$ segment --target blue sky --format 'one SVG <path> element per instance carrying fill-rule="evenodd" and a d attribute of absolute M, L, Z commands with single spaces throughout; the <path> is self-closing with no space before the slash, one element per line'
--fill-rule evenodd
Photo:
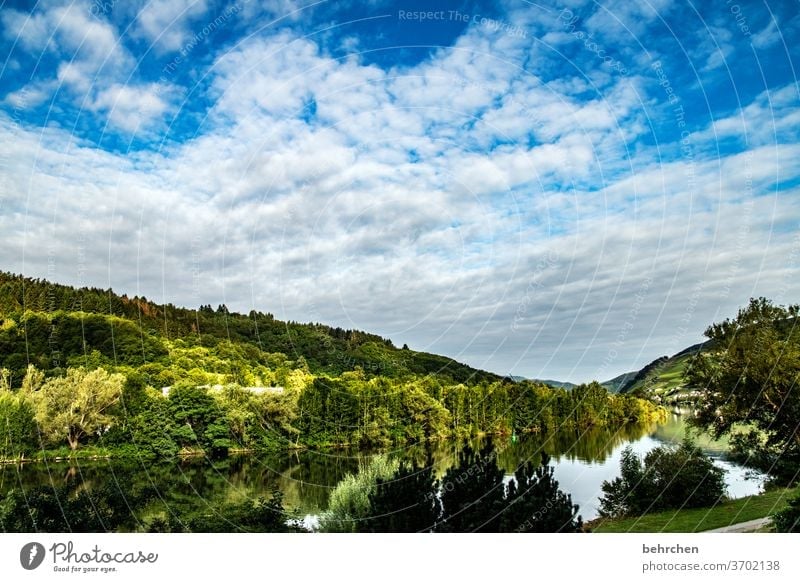
<path fill-rule="evenodd" d="M 780 303 L 798 303 L 800 246 L 800 101 L 797 78 L 800 5 L 796 2 L 440 2 L 166 1 L 3 2 L 0 22 L 0 268 L 69 283 L 101 286 L 186 306 L 226 302 L 231 309 L 271 311 L 281 318 L 368 329 L 420 350 L 439 352 L 496 372 L 571 380 L 606 379 L 699 341 L 707 324 L 732 315 L 750 296 L 765 295 Z"/>

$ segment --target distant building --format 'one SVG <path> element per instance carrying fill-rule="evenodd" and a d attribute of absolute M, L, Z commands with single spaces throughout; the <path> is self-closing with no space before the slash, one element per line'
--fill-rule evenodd
<path fill-rule="evenodd" d="M 260 386 L 248 386 L 246 387 L 241 387 L 241 389 L 257 395 L 264 394 L 282 394 L 285 389 L 281 386 L 272 386 L 268 387 Z M 201 385 L 196 387 L 215 392 L 220 392 L 226 387 L 219 384 L 213 385 Z M 168 397 L 173 386 L 166 386 L 161 389 L 161 392 L 164 397 Z"/>

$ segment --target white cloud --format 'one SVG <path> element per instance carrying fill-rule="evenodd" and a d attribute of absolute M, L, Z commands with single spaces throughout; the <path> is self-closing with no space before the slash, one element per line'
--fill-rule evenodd
<path fill-rule="evenodd" d="M 36 11 L 29 15 L 11 12 L 9 16 L 3 15 L 4 20 L 19 37 L 26 50 L 47 50 L 61 60 L 55 67 L 55 78 L 39 77 L 18 90 L 8 94 L 4 100 L 12 106 L 31 108 L 43 103 L 57 91 L 63 91 L 79 107 L 105 114 L 110 127 L 127 132 L 152 130 L 164 117 L 179 90 L 170 84 L 155 85 L 151 83 L 139 84 L 132 79 L 137 64 L 128 49 L 123 45 L 113 24 L 93 15 L 88 4 L 79 2 L 67 4 L 55 1 L 42 3 Z"/>
<path fill-rule="evenodd" d="M 752 41 L 753 46 L 760 49 L 764 49 L 770 47 L 781 39 L 781 33 L 779 29 L 777 20 L 773 15 L 768 24 L 763 29 L 752 36 Z"/>
<path fill-rule="evenodd" d="M 629 2 L 625 0 L 610 0 L 596 5 L 595 10 L 587 21 L 587 27 L 609 37 L 616 35 L 629 35 L 634 39 L 644 36 L 651 22 L 666 17 L 670 11 L 675 9 L 675 4 L 670 0 L 649 0 L 645 2 Z"/>
<path fill-rule="evenodd" d="M 164 97 L 168 89 L 157 84 L 149 84 L 144 86 L 124 85 L 116 84 L 99 92 L 97 96 L 91 105 L 92 109 L 102 111 L 106 113 L 109 123 L 128 132 L 135 133 L 141 129 L 148 126 L 156 119 L 161 119 L 170 106 L 168 102 Z"/>
<path fill-rule="evenodd" d="M 762 92 L 751 103 L 744 105 L 738 110 L 727 116 L 716 120 L 705 130 L 694 135 L 697 140 L 711 141 L 714 145 L 720 140 L 728 138 L 736 138 L 753 146 L 796 141 L 800 130 L 800 96 L 794 84 Z"/>
<path fill-rule="evenodd" d="M 52 90 L 47 83 L 43 84 L 30 84 L 19 90 L 7 94 L 4 101 L 15 110 L 24 110 L 36 107 L 45 101 L 50 97 Z"/>
<path fill-rule="evenodd" d="M 165 52 L 177 51 L 183 47 L 191 36 L 191 23 L 195 22 L 208 13 L 209 6 L 206 0 L 150 0 L 144 4 L 138 14 L 136 24 L 135 33 L 147 40 L 160 51 Z"/>
<path fill-rule="evenodd" d="M 0 14 L 0 19 L 4 30 L 3 34 L 7 39 L 19 42 L 24 49 L 31 52 L 43 52 L 52 40 L 51 36 L 52 32 L 49 27 L 47 15 L 42 13 L 34 14 L 29 14 L 10 8 L 6 8 Z"/>
<path fill-rule="evenodd" d="M 61 51 L 69 58 L 73 60 L 78 60 L 97 65 L 98 69 L 108 62 L 114 64 L 118 61 L 129 59 L 128 55 L 122 51 L 115 28 L 109 23 L 93 17 L 83 4 L 70 4 L 65 6 L 51 9 L 48 13 L 49 22 L 55 29 Z"/>
<path fill-rule="evenodd" d="M 760 293 L 788 301 L 800 288 L 791 274 L 792 225 L 800 223 L 795 190 L 776 192 L 773 177 L 800 178 L 796 140 L 773 140 L 761 126 L 772 119 L 781 136 L 789 137 L 798 107 L 789 87 L 760 97 L 728 119 L 691 137 L 701 145 L 740 131 L 734 120 L 747 118 L 751 150 L 712 157 L 668 158 L 680 144 L 636 144 L 647 126 L 641 119 L 651 113 L 637 78 L 612 78 L 594 87 L 576 72 L 543 84 L 535 64 L 523 70 L 517 41 L 503 45 L 503 59 L 493 50 L 500 36 L 470 28 L 452 50 L 441 50 L 419 65 L 387 70 L 327 56 L 312 42 L 286 33 L 245 41 L 217 59 L 209 72 L 212 107 L 196 138 L 161 150 L 119 155 L 91 148 L 58 129 L 30 130 L 0 116 L 0 175 L 7 186 L 0 222 L 7 244 L 0 247 L 0 260 L 7 269 L 70 283 L 86 282 L 188 306 L 226 302 L 232 309 L 271 311 L 286 319 L 322 321 L 384 333 L 415 348 L 442 352 L 497 371 L 580 379 L 609 377 L 697 341 L 705 325 Z M 92 83 L 86 106 L 103 114 L 122 131 L 134 132 L 168 114 L 175 100 L 174 89 L 105 76 L 103 84 Z M 77 89 L 110 43 L 60 71 L 61 82 Z M 610 363 L 604 363 L 623 329 L 627 330 Z M 636 309 L 632 329 L 622 327 Z"/>

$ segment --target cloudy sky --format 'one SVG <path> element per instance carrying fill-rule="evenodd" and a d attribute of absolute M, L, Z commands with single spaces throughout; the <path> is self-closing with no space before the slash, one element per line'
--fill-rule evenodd
<path fill-rule="evenodd" d="M 796 74 L 800 61 L 800 4 L 794 0 L 687 2 L 682 0 L 526 2 L 372 2 L 268 0 L 42 0 L 0 7 L 0 269 L 70 284 L 98 286 L 189 307 L 223 303 L 238 311 L 270 311 L 280 318 L 369 330 L 419 350 L 438 352 L 495 372 L 577 381 L 609 378 L 699 341 L 708 323 L 733 315 L 751 296 L 765 295 L 782 304 L 800 302 L 800 101 Z"/>

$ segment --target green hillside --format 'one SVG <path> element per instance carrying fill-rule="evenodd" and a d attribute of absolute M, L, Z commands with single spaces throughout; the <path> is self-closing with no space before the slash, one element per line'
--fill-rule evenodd
<path fill-rule="evenodd" d="M 570 382 L 547 379 L 534 379 L 533 381 L 557 388 L 561 388 L 567 390 L 573 390 L 578 385 Z"/>
<path fill-rule="evenodd" d="M 531 379 L 521 376 L 515 375 L 511 375 L 507 377 L 516 382 L 529 381 L 549 386 L 553 388 L 558 388 L 570 391 L 578 386 L 578 385 L 571 382 L 548 379 Z"/>
<path fill-rule="evenodd" d="M 390 340 L 362 331 L 276 320 L 271 314 L 252 311 L 247 315 L 233 313 L 224 305 L 193 310 L 120 295 L 110 290 L 70 287 L 0 272 L 0 418 L 0 460 L 40 454 L 122 454 L 169 456 L 201 452 L 222 456 L 232 450 L 317 447 L 379 447 L 454 437 L 535 433 L 647 422 L 663 416 L 664 410 L 634 396 L 610 394 L 597 383 L 575 386 L 569 391 L 532 381 L 518 382 L 467 366 L 446 357 L 395 347 Z"/>
<path fill-rule="evenodd" d="M 459 382 L 473 383 L 498 380 L 500 376 L 473 368 L 446 357 L 395 347 L 390 340 L 368 332 L 330 327 L 324 324 L 287 322 L 275 319 L 272 314 L 253 311 L 246 315 L 230 312 L 226 306 L 200 306 L 197 310 L 155 303 L 144 298 L 116 294 L 111 289 L 77 288 L 0 272 L 0 367 L 11 370 L 14 380 L 20 380 L 29 362 L 46 371 L 84 363 L 89 360 L 116 365 L 149 366 L 155 385 L 161 365 L 172 363 L 171 353 L 175 349 L 216 349 L 225 343 L 233 360 L 250 359 L 261 363 L 266 354 L 281 354 L 291 361 L 300 360 L 312 373 L 337 375 L 360 368 L 368 375 L 395 377 L 420 374 L 433 374 Z M 234 365 L 227 373 L 229 382 L 248 383 Z M 181 378 L 163 377 L 161 384 L 170 385 Z"/>
<path fill-rule="evenodd" d="M 622 374 L 609 380 L 602 382 L 601 385 L 608 389 L 611 392 L 620 392 L 620 389 L 633 379 L 639 371 L 630 371 Z"/>
<path fill-rule="evenodd" d="M 618 392 L 635 394 L 649 397 L 665 404 L 676 404 L 687 403 L 696 398 L 696 394 L 686 388 L 684 375 L 692 357 L 701 351 L 709 349 L 709 341 L 691 346 L 672 356 L 662 356 L 644 367 L 637 373 L 620 384 Z"/>

